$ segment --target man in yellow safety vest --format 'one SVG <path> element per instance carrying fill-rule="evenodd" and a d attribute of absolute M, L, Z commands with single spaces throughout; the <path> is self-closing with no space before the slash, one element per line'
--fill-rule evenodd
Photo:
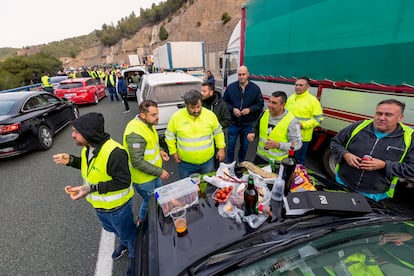
<path fill-rule="evenodd" d="M 151 100 L 143 100 L 139 106 L 139 114 L 128 123 L 124 132 L 123 143 L 129 154 L 129 164 L 132 180 L 136 191 L 142 196 L 143 200 L 141 204 L 138 221 L 138 224 L 145 219 L 147 212 L 148 201 L 154 189 L 162 186 L 162 180 L 169 179 L 169 172 L 162 168 L 162 161 L 168 161 L 170 156 L 160 148 L 159 141 L 159 137 L 154 125 L 158 124 L 159 114 L 157 103 Z"/>
<path fill-rule="evenodd" d="M 81 170 L 83 181 L 83 186 L 67 186 L 65 190 L 69 193 L 72 200 L 77 200 L 85 197 L 95 210 L 98 217 L 104 229 L 109 232 L 113 232 L 120 240 L 120 244 L 114 251 L 112 255 L 113 260 L 118 260 L 129 251 L 130 263 L 130 269 L 133 262 L 134 252 L 134 244 L 136 232 L 132 209 L 132 198 L 134 194 L 134 190 L 131 184 L 131 175 L 128 166 L 128 155 L 124 148 L 117 142 L 112 139 L 109 134 L 104 131 L 104 119 L 102 114 L 98 113 L 88 113 L 73 121 L 72 136 L 78 146 L 83 146 L 81 156 L 78 157 L 64 153 L 55 154 L 53 157 L 54 163 L 70 166 Z"/>
<path fill-rule="evenodd" d="M 301 149 L 302 143 L 300 126 L 298 120 L 294 117 L 292 113 L 284 109 L 287 98 L 286 92 L 281 91 L 277 91 L 272 93 L 268 103 L 268 108 L 261 115 L 257 124 L 247 136 L 249 142 L 252 142 L 258 133 L 258 142 L 256 156 L 254 162 L 256 164 L 267 164 L 271 158 L 277 162 L 281 162 L 284 158 L 288 156 L 288 151 L 293 141 L 295 150 Z"/>
<path fill-rule="evenodd" d="M 222 128 L 218 121 L 217 116 L 211 111 L 202 107 L 202 96 L 200 92 L 195 90 L 190 90 L 184 94 L 184 100 L 186 107 L 174 113 L 169 121 L 167 129 L 165 133 L 165 140 L 168 146 L 169 152 L 177 163 L 180 177 L 184 178 L 193 173 L 206 173 L 214 171 L 214 163 L 215 147 L 217 147 L 216 157 L 219 161 L 223 161 L 225 156 L 225 140 Z"/>

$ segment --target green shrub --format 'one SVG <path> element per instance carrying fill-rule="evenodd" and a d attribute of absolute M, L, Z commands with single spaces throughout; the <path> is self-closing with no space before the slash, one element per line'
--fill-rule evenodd
<path fill-rule="evenodd" d="M 221 17 L 222 22 L 223 20 L 223 25 L 230 21 L 232 19 L 230 15 L 226 12 L 224 12 Z"/>
<path fill-rule="evenodd" d="M 162 41 L 166 40 L 168 39 L 168 35 L 169 35 L 167 31 L 164 26 L 164 25 L 160 27 L 159 35 L 159 39 Z"/>

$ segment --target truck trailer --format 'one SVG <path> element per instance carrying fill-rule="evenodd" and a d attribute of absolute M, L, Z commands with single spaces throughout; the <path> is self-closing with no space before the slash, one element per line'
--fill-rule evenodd
<path fill-rule="evenodd" d="M 315 130 L 311 150 L 322 152 L 322 163 L 329 176 L 334 176 L 335 161 L 329 149 L 330 139 L 339 131 L 353 122 L 373 117 L 377 103 L 385 99 L 394 98 L 406 103 L 405 116 L 403 122 L 409 126 L 414 128 L 414 76 L 412 69 L 414 58 L 412 53 L 414 46 L 414 1 L 396 0 L 347 0 L 250 0 L 241 7 L 241 19 L 230 37 L 227 49 L 219 62 L 222 66 L 221 71 L 225 86 L 230 83 L 237 80 L 237 70 L 240 65 L 245 65 L 249 68 L 250 79 L 260 86 L 265 102 L 273 92 L 279 90 L 285 91 L 289 97 L 294 91 L 294 83 L 299 76 L 308 76 L 311 80 L 310 92 L 320 100 L 323 109 L 324 119 L 320 127 Z"/>
<path fill-rule="evenodd" d="M 155 68 L 161 69 L 162 68 L 166 71 L 183 71 L 188 72 L 194 75 L 198 73 L 202 74 L 205 67 L 204 50 L 204 42 L 198 41 L 181 41 L 177 42 L 168 42 L 154 49 L 153 54 L 154 64 Z"/>

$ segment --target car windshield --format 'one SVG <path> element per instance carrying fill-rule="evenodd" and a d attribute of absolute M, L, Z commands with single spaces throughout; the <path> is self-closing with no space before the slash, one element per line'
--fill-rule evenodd
<path fill-rule="evenodd" d="M 6 100 L 8 101 L 0 101 L 0 116 L 9 114 L 13 107 L 16 103 L 17 102 L 10 100 Z"/>
<path fill-rule="evenodd" d="M 413 275 L 414 265 L 414 223 L 397 223 L 381 224 L 372 226 L 354 227 L 350 229 L 333 232 L 311 241 L 287 248 L 280 246 L 267 247 L 263 249 L 259 247 L 258 252 L 247 256 L 243 261 L 238 263 L 238 269 L 223 275 Z M 357 274 L 351 272 L 358 272 Z"/>
<path fill-rule="evenodd" d="M 83 83 L 81 82 L 72 82 L 70 83 L 60 83 L 62 84 L 58 87 L 61 89 L 69 89 L 83 87 Z"/>
<path fill-rule="evenodd" d="M 195 90 L 199 90 L 200 88 L 200 83 L 196 82 L 198 83 L 190 83 L 172 84 L 160 86 L 155 86 L 151 93 L 150 94 L 149 99 L 159 103 L 161 103 L 182 102 L 183 100 L 182 95 L 187 91 L 195 89 Z"/>
<path fill-rule="evenodd" d="M 68 79 L 68 77 L 66 76 L 56 76 L 54 77 L 50 77 L 50 82 L 53 83 L 58 83 L 64 80 Z"/>

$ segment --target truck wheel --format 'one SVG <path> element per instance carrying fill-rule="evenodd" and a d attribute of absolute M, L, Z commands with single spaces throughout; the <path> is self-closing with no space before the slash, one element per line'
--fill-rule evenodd
<path fill-rule="evenodd" d="M 329 147 L 325 149 L 323 155 L 323 165 L 328 177 L 331 179 L 334 179 L 335 175 L 335 170 L 336 162 L 332 153 Z"/>
<path fill-rule="evenodd" d="M 51 131 L 47 126 L 43 125 L 41 125 L 38 130 L 38 141 L 40 149 L 45 150 L 49 149 L 52 147 L 53 143 L 53 135 Z"/>

